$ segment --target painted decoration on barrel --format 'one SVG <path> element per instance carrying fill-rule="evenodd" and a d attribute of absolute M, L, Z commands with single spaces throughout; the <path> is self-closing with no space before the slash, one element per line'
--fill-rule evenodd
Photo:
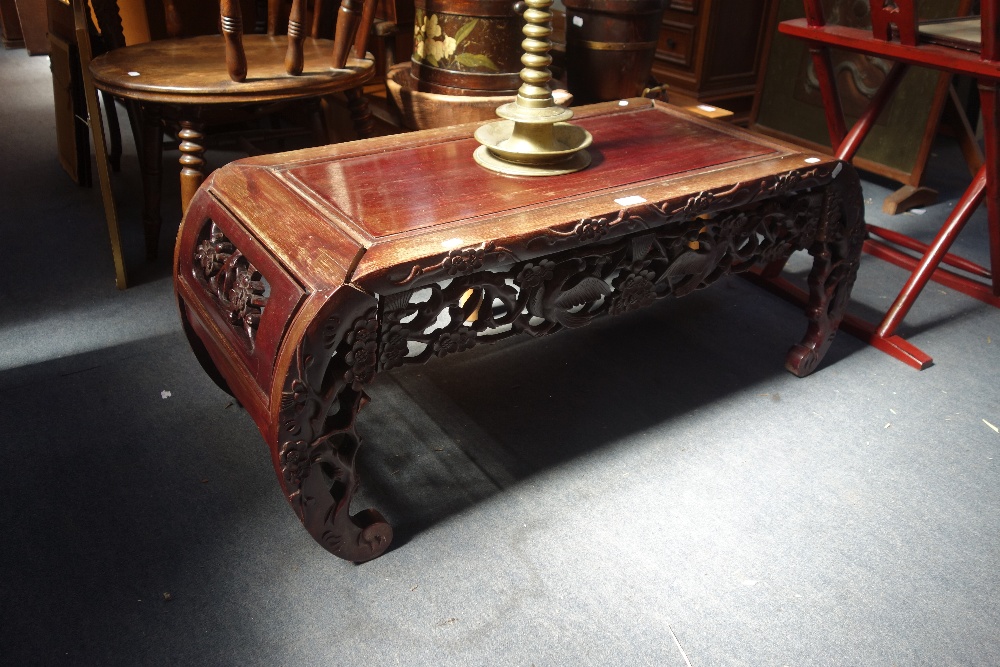
<path fill-rule="evenodd" d="M 419 62 L 443 69 L 478 72 L 501 72 L 500 68 L 485 51 L 492 36 L 491 24 L 488 19 L 473 18 L 443 14 L 428 14 L 419 8 L 415 10 L 413 58 Z"/>

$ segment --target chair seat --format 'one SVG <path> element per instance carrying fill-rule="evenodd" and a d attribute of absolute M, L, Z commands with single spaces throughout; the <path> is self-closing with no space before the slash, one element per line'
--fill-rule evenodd
<path fill-rule="evenodd" d="M 981 38 L 982 34 L 981 17 L 973 16 L 921 22 L 918 26 L 920 40 L 929 43 L 943 45 L 979 53 L 981 49 Z"/>
<path fill-rule="evenodd" d="M 305 67 L 302 75 L 294 76 L 285 73 L 283 61 L 288 42 L 285 36 L 243 35 L 243 42 L 250 68 L 246 81 L 237 83 L 230 79 L 225 64 L 225 40 L 220 34 L 190 38 L 158 40 L 117 49 L 91 60 L 90 69 L 96 86 L 120 97 L 164 104 L 248 104 L 320 96 L 359 86 L 375 75 L 374 60 L 350 58 L 343 69 L 332 69 L 329 64 L 333 40 L 306 38 L 304 44 Z M 179 79 L 178 72 L 186 75 Z"/>

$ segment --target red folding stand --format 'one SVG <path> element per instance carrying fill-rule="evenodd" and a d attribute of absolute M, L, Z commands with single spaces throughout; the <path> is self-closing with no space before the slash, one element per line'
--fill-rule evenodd
<path fill-rule="evenodd" d="M 932 358 L 894 333 L 930 279 L 996 307 L 1000 307 L 1000 152 L 998 125 L 1000 118 L 1000 42 L 998 24 L 1000 0 L 981 0 L 981 42 L 961 48 L 924 41 L 920 35 L 914 0 L 871 0 L 873 31 L 825 24 L 820 0 L 804 0 L 807 18 L 781 22 L 780 32 L 807 41 L 820 86 L 829 133 L 837 157 L 850 161 L 892 95 L 910 64 L 976 78 L 984 123 L 985 161 L 929 246 L 906 235 L 869 224 L 865 251 L 911 271 L 911 275 L 878 326 L 852 316 L 846 317 L 842 327 L 886 353 L 920 370 L 932 364 Z M 892 60 L 894 65 L 860 119 L 847 131 L 830 57 L 830 47 Z M 987 204 L 990 259 L 989 269 L 947 252 L 985 195 Z M 963 271 L 973 278 L 942 267 L 941 264 Z M 771 277 L 776 272 L 770 269 L 765 275 Z"/>

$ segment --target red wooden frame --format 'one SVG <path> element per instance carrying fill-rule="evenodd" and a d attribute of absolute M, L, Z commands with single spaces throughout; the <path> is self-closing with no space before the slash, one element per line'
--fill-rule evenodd
<path fill-rule="evenodd" d="M 984 123 L 985 161 L 929 246 L 902 234 L 870 225 L 865 251 L 911 271 L 910 276 L 878 326 L 855 318 L 845 319 L 844 326 L 877 348 L 918 369 L 927 368 L 933 359 L 898 336 L 895 332 L 930 279 L 996 307 L 1000 307 L 1000 117 L 1000 0 L 981 0 L 982 39 L 980 53 L 924 42 L 911 32 L 916 23 L 915 0 L 897 0 L 888 7 L 883 0 L 871 0 L 874 31 L 825 24 L 820 0 L 804 0 L 806 18 L 782 22 L 778 27 L 782 33 L 807 41 L 821 88 L 828 130 L 838 159 L 851 160 L 895 90 L 908 66 L 915 65 L 976 78 Z M 894 61 L 894 67 L 854 127 L 847 128 L 830 61 L 830 48 L 844 49 Z M 985 196 L 987 207 L 990 261 L 987 269 L 947 251 Z M 942 263 L 970 274 L 973 278 L 941 267 Z M 902 34 L 902 41 L 895 41 L 893 33 Z"/>

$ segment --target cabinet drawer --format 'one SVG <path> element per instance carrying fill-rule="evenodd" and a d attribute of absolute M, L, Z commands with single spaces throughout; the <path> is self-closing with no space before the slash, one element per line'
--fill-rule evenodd
<path fill-rule="evenodd" d="M 698 4 L 699 0 L 668 0 L 666 4 L 667 9 L 692 13 L 696 13 L 698 9 Z"/>
<path fill-rule="evenodd" d="M 694 45 L 695 41 L 694 26 L 669 22 L 664 22 L 660 30 L 656 53 L 657 59 L 687 68 L 691 68 L 694 60 Z"/>

